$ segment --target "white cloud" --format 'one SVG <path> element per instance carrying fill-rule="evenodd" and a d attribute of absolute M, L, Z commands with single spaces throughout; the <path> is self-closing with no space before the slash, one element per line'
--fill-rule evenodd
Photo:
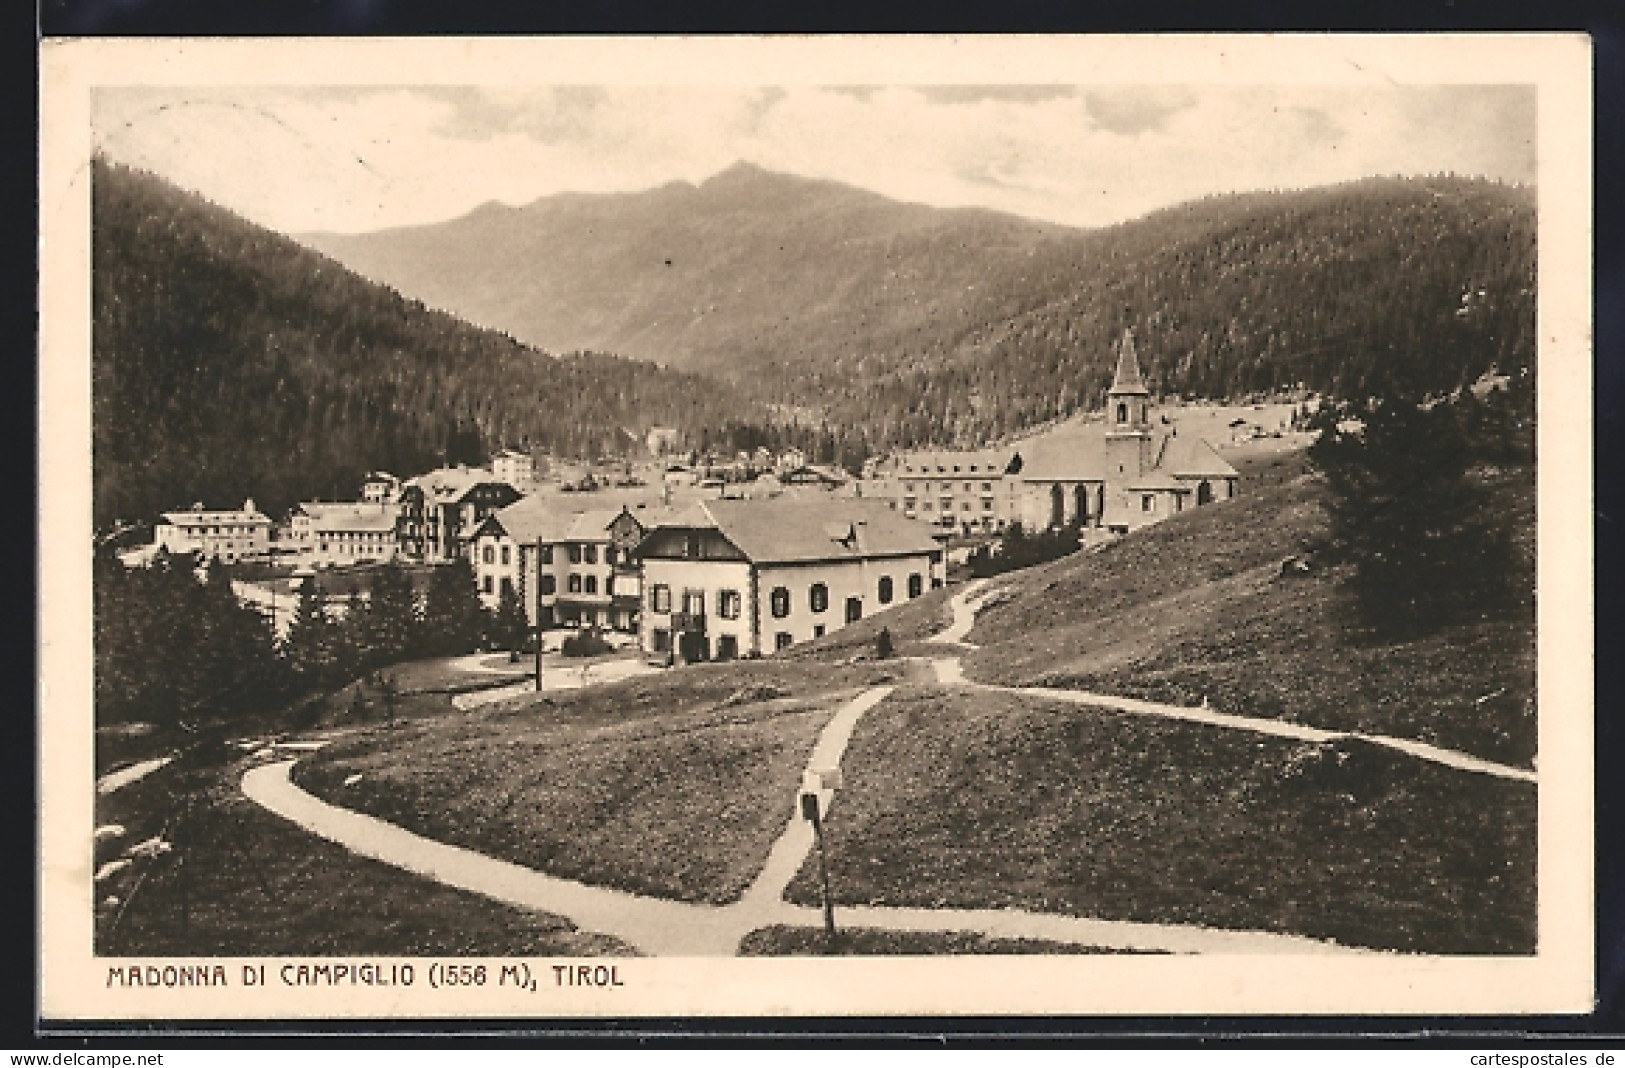
<path fill-rule="evenodd" d="M 678 178 L 697 182 L 742 157 L 774 169 L 844 181 L 899 198 L 943 205 L 979 205 L 1077 225 L 1107 224 L 1206 193 L 1321 184 L 1373 174 L 1451 171 L 1525 181 L 1533 180 L 1533 90 L 1474 87 L 1070 87 L 1066 86 L 789 88 L 564 86 L 527 89 L 314 89 L 100 90 L 96 102 L 95 139 L 110 157 L 155 171 L 275 229 L 357 231 L 450 218 L 492 199 L 517 205 L 555 192 L 643 190 Z"/>

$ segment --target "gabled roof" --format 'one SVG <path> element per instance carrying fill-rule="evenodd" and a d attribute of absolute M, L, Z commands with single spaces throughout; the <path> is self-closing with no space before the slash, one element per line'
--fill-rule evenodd
<path fill-rule="evenodd" d="M 1237 470 L 1219 455 L 1205 439 L 1191 435 L 1181 436 L 1176 434 L 1168 437 L 1163 444 L 1157 468 L 1172 475 L 1185 478 L 1217 477 L 1232 478 L 1239 476 Z"/>
<path fill-rule="evenodd" d="M 426 501 L 433 503 L 448 503 L 458 501 L 477 485 L 484 483 L 507 485 L 506 481 L 496 478 L 491 471 L 480 468 L 457 467 L 438 469 L 410 479 L 403 485 L 410 487 L 418 487 L 423 490 Z"/>
<path fill-rule="evenodd" d="M 886 501 L 854 498 L 813 500 L 783 498 L 767 500 L 720 500 L 702 504 L 717 530 L 756 564 L 857 560 L 862 558 L 932 553 L 939 548 L 930 528 L 921 522 L 906 518 Z"/>
<path fill-rule="evenodd" d="M 1025 443 L 1020 450 L 1023 461 L 1021 476 L 1025 481 L 1105 481 L 1108 468 L 1105 452 L 1105 430 L 1100 423 L 1082 423 Z"/>

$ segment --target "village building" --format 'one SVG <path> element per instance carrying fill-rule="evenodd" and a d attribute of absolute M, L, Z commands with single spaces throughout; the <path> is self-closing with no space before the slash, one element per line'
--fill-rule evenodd
<path fill-rule="evenodd" d="M 442 468 L 408 480 L 401 486 L 396 534 L 401 555 L 417 562 L 446 563 L 466 556 L 468 547 L 480 523 L 493 512 L 519 500 L 522 495 L 512 484 L 496 478 L 493 472 L 460 466 L 455 468 Z"/>
<path fill-rule="evenodd" d="M 272 521 L 257 509 L 251 498 L 238 510 L 209 510 L 196 503 L 191 509 L 162 513 L 154 533 L 154 546 L 172 555 L 199 553 L 206 562 L 218 560 L 225 563 L 263 559 L 269 555 Z"/>
<path fill-rule="evenodd" d="M 371 472 L 363 479 L 361 489 L 361 498 L 363 502 L 377 504 L 394 503 L 398 498 L 401 485 L 400 480 L 387 472 Z"/>
<path fill-rule="evenodd" d="M 557 497 L 529 497 L 496 512 L 483 521 L 474 538 L 473 557 L 477 589 L 484 605 L 494 609 L 507 589 L 518 591 L 531 625 L 541 628 L 582 627 L 636 633 L 642 601 L 641 573 L 634 552 L 652 523 L 681 514 L 659 506 L 607 508 L 566 511 Z"/>
<path fill-rule="evenodd" d="M 674 428 L 655 426 L 649 429 L 645 436 L 644 443 L 647 450 L 651 456 L 660 457 L 678 450 L 681 444 L 681 432 Z"/>
<path fill-rule="evenodd" d="M 1238 473 L 1207 441 L 1193 435 L 1179 436 L 1176 425 L 1152 421 L 1151 393 L 1142 378 L 1131 332 L 1124 333 L 1103 422 L 1075 424 L 1028 442 L 995 449 L 904 453 L 879 466 L 869 494 L 883 497 L 907 517 L 918 518 L 961 536 L 995 533 L 1017 523 L 1030 530 L 1075 526 L 1125 532 L 1197 506 L 1234 497 Z"/>
<path fill-rule="evenodd" d="M 943 552 L 927 525 L 903 517 L 886 502 L 851 498 L 726 500 L 700 502 L 681 516 L 661 520 L 636 548 L 642 564 L 644 597 L 640 638 L 644 650 L 690 662 L 764 655 L 826 634 L 876 611 L 917 597 L 943 582 Z"/>
<path fill-rule="evenodd" d="M 381 563 L 395 560 L 398 550 L 396 531 L 400 508 L 396 503 L 363 502 L 301 502 L 290 511 L 288 547 L 294 549 L 297 563 L 315 568 Z"/>
<path fill-rule="evenodd" d="M 492 473 L 495 479 L 515 487 L 529 487 L 534 484 L 536 475 L 533 457 L 528 452 L 506 449 L 492 458 Z"/>

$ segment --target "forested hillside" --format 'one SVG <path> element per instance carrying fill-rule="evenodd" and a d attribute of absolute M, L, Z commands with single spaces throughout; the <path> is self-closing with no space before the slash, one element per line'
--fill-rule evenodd
<path fill-rule="evenodd" d="M 480 461 L 491 447 L 529 443 L 574 456 L 621 451 L 650 425 L 674 425 L 696 434 L 753 412 L 727 386 L 636 361 L 592 353 L 557 359 L 496 332 L 478 329 L 359 277 L 333 261 L 152 176 L 97 160 L 93 188 L 93 352 L 95 511 L 97 528 L 201 501 L 212 506 L 236 505 L 249 496 L 273 516 L 299 498 L 353 496 L 365 471 L 381 468 L 408 475 L 449 460 Z"/>
<path fill-rule="evenodd" d="M 448 223 L 355 236 L 309 235 L 305 240 L 421 298 L 542 344 L 597 347 L 727 377 L 765 399 L 809 409 L 864 437 L 868 445 L 982 441 L 1095 404 L 1110 375 L 1111 347 L 1124 326 L 1135 326 L 1143 366 L 1155 385 L 1167 391 L 1219 398 L 1301 383 L 1331 394 L 1357 394 L 1389 371 L 1433 389 L 1448 389 L 1495 364 L 1507 369 L 1533 363 L 1535 216 L 1533 190 L 1459 178 L 1372 179 L 1321 189 L 1211 197 L 1098 231 L 1081 231 L 983 211 L 943 210 L 898 203 L 868 192 L 739 165 L 697 186 L 678 182 L 646 193 L 549 197 L 518 209 L 492 205 Z"/>

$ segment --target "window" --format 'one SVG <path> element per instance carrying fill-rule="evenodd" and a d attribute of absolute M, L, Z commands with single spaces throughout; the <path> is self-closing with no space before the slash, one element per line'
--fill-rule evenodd
<path fill-rule="evenodd" d="M 512 595 L 514 589 L 511 577 L 504 576 L 501 580 L 501 591 L 504 596 Z"/>
<path fill-rule="evenodd" d="M 580 593 L 582 589 L 582 576 L 578 574 L 570 574 L 567 579 L 567 588 L 569 593 Z"/>
<path fill-rule="evenodd" d="M 493 576 L 486 574 L 483 578 L 483 592 L 487 594 L 493 593 L 494 589 L 494 583 Z"/>
<path fill-rule="evenodd" d="M 877 593 L 880 604 L 889 604 L 893 599 L 894 592 L 893 587 L 893 579 L 889 576 L 882 576 L 879 580 Z"/>
<path fill-rule="evenodd" d="M 784 618 L 789 615 L 791 602 L 790 593 L 787 588 L 780 586 L 773 589 L 770 594 L 770 610 L 773 618 Z"/>
<path fill-rule="evenodd" d="M 685 614 L 702 617 L 705 613 L 705 596 L 702 590 L 685 589 L 682 598 L 682 609 Z"/>
<path fill-rule="evenodd" d="M 914 487 L 912 482 L 905 482 L 902 487 L 906 493 L 914 493 Z"/>
<path fill-rule="evenodd" d="M 992 487 L 991 483 L 985 482 L 982 485 L 982 491 L 985 493 L 992 493 Z"/>
<path fill-rule="evenodd" d="M 819 613 L 826 611 L 828 607 L 828 589 L 826 584 L 816 583 L 809 588 L 809 607 L 812 612 Z"/>
<path fill-rule="evenodd" d="M 568 544 L 568 556 L 570 563 L 577 564 L 582 563 L 582 549 L 581 545 L 574 543 Z"/>
<path fill-rule="evenodd" d="M 964 482 L 963 487 L 964 491 L 968 493 L 973 491 L 973 484 L 970 482 Z"/>
<path fill-rule="evenodd" d="M 911 573 L 908 577 L 908 597 L 911 599 L 921 596 L 923 591 L 923 585 L 922 576 L 918 573 Z"/>
<path fill-rule="evenodd" d="M 1150 512 L 1154 511 L 1155 505 L 1155 497 L 1151 494 L 1144 494 L 1141 499 L 1142 509 L 1143 512 Z"/>
<path fill-rule="evenodd" d="M 1124 403 L 1118 403 L 1117 408 L 1116 422 L 1125 424 L 1128 420 L 1128 406 Z"/>
<path fill-rule="evenodd" d="M 855 622 L 862 617 L 862 602 L 860 597 L 847 597 L 845 605 L 845 622 L 850 623 Z"/>
<path fill-rule="evenodd" d="M 650 600 L 651 611 L 662 613 L 668 613 L 671 609 L 671 595 L 670 586 L 663 584 L 657 584 L 651 589 Z"/>
<path fill-rule="evenodd" d="M 615 588 L 615 576 L 606 576 L 604 583 L 604 593 L 609 596 L 613 596 Z"/>
<path fill-rule="evenodd" d="M 553 546 L 549 545 L 541 545 L 539 548 L 539 562 L 542 564 L 549 564 L 553 563 Z"/>
<path fill-rule="evenodd" d="M 719 635 L 715 660 L 733 660 L 738 658 L 738 641 L 736 636 L 732 635 Z"/>
<path fill-rule="evenodd" d="M 670 635 L 668 630 L 656 628 L 652 632 L 652 643 L 653 651 L 658 652 L 667 652 L 670 648 Z"/>
<path fill-rule="evenodd" d="M 584 586 L 584 592 L 587 594 L 596 594 L 598 585 L 597 576 L 591 575 L 586 575 L 583 580 Z"/>
<path fill-rule="evenodd" d="M 718 594 L 717 612 L 722 619 L 739 619 L 741 608 L 741 596 L 737 590 L 720 590 Z"/>
<path fill-rule="evenodd" d="M 782 650 L 790 646 L 793 642 L 792 635 L 787 632 L 777 632 L 774 637 L 775 651 Z"/>
<path fill-rule="evenodd" d="M 483 546 L 482 557 L 483 563 L 487 565 L 493 564 L 495 556 L 493 547 L 489 545 Z"/>
<path fill-rule="evenodd" d="M 504 544 L 500 550 L 500 560 L 502 565 L 509 565 L 511 562 L 510 547 Z"/>
<path fill-rule="evenodd" d="M 813 638 L 815 639 L 823 637 L 826 632 L 826 629 L 824 625 L 815 625 L 813 629 Z"/>
<path fill-rule="evenodd" d="M 968 512 L 972 510 L 972 503 L 969 501 L 967 501 L 962 503 L 962 511 Z"/>
<path fill-rule="evenodd" d="M 556 594 L 556 578 L 552 575 L 542 575 L 539 579 L 539 594 L 545 596 L 550 596 Z"/>
<path fill-rule="evenodd" d="M 618 553 L 618 549 L 612 545 L 605 548 L 605 563 L 612 565 L 616 564 Z"/>
<path fill-rule="evenodd" d="M 583 554 L 584 562 L 588 564 L 596 564 L 598 561 L 598 546 L 589 544 L 583 547 Z"/>
<path fill-rule="evenodd" d="M 690 532 L 686 534 L 685 545 L 685 557 L 691 559 L 696 559 L 700 557 L 701 553 L 701 542 L 699 532 Z"/>

